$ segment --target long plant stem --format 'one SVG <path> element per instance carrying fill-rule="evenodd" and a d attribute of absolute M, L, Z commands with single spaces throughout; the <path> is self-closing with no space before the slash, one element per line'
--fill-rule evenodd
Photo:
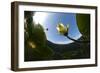
<path fill-rule="evenodd" d="M 82 41 L 84 40 L 76 40 L 67 35 L 66 37 L 71 40 L 78 43 L 89 43 L 91 41 L 86 40 Z"/>

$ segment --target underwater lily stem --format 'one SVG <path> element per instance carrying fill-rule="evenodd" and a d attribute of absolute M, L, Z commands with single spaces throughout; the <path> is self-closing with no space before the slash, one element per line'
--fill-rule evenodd
<path fill-rule="evenodd" d="M 66 37 L 71 40 L 78 43 L 89 43 L 91 41 L 84 40 L 86 41 L 80 40 L 76 40 L 67 35 Z"/>

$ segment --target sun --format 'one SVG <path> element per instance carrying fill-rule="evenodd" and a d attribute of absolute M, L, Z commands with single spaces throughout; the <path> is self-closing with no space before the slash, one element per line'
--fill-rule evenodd
<path fill-rule="evenodd" d="M 34 17 L 33 15 L 33 20 L 35 24 L 39 24 L 38 23 L 42 25 L 43 25 L 48 15 L 48 13 L 44 12 L 35 12 Z"/>

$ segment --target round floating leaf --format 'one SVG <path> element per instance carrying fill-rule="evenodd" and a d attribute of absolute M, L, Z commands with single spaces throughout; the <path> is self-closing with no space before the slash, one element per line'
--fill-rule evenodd
<path fill-rule="evenodd" d="M 76 17 L 77 25 L 81 34 L 85 37 L 89 38 L 90 36 L 90 14 L 76 14 Z"/>

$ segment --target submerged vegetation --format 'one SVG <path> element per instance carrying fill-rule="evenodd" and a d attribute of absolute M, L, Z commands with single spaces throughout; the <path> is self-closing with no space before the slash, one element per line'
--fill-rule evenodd
<path fill-rule="evenodd" d="M 53 54 L 53 52 L 51 48 L 46 45 L 46 37 L 43 29 L 41 25 L 39 24 L 34 24 L 32 16 L 33 14 L 32 13 L 34 12 L 25 12 L 25 16 L 26 22 L 24 23 L 26 27 L 25 28 L 25 33 L 24 31 L 25 35 L 24 33 L 25 39 L 25 61 L 38 60 L 51 59 L 51 58 Z"/>
<path fill-rule="evenodd" d="M 24 43 L 25 47 L 24 45 L 25 48 L 24 53 L 25 51 L 24 56 L 24 60 L 27 61 L 32 61 L 47 60 L 52 60 L 67 59 L 76 59 L 89 58 L 90 56 L 90 42 L 82 44 L 80 44 L 76 42 L 70 44 L 62 45 L 55 44 L 49 41 L 48 42 L 43 28 L 39 23 L 37 24 L 34 23 L 32 15 L 33 17 L 34 13 L 35 12 L 29 11 L 25 11 L 24 14 L 25 15 L 24 20 L 25 18 L 24 27 L 24 41 L 25 39 Z M 78 27 L 83 36 L 79 39 L 76 41 L 85 40 L 89 40 L 90 38 L 90 18 L 88 14 L 77 14 L 76 16 Z M 68 28 L 70 27 L 66 26 L 65 30 L 68 34 Z M 59 30 L 60 29 L 59 28 L 56 29 L 58 30 L 63 34 L 63 32 Z M 61 27 L 63 26 L 64 27 L 61 23 Z M 60 27 L 59 25 L 58 28 L 59 26 Z"/>

